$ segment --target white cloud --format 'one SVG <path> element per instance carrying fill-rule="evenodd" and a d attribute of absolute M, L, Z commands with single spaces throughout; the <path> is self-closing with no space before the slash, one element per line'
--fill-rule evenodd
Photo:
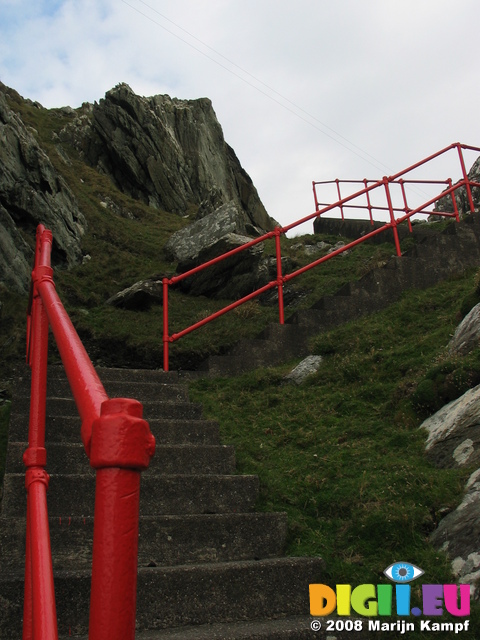
<path fill-rule="evenodd" d="M 479 95 L 475 62 L 477 56 L 476 35 L 480 6 L 476 0 L 298 0 L 295 4 L 282 0 L 211 0 L 207 3 L 182 0 L 172 3 L 162 0 L 68 0 L 49 1 L 3 0 L 0 9 L 0 80 L 46 106 L 73 105 L 100 99 L 109 88 L 124 80 L 142 95 L 166 93 L 182 98 L 210 97 L 228 142 L 252 178 L 271 215 L 284 223 L 312 211 L 311 180 L 339 177 L 375 177 L 394 172 L 455 141 L 480 145 L 478 117 Z"/>

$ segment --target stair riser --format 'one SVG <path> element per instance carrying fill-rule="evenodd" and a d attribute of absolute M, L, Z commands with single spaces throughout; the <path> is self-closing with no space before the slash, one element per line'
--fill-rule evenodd
<path fill-rule="evenodd" d="M 146 420 L 155 419 L 201 419 L 201 406 L 195 403 L 183 402 L 156 402 L 148 401 L 143 403 L 143 416 Z M 47 398 L 47 416 L 78 417 L 79 413 L 73 400 L 61 398 Z M 28 424 L 29 405 L 19 399 L 15 399 L 13 403 L 12 413 L 18 414 L 19 418 L 27 419 Z"/>
<path fill-rule="evenodd" d="M 150 463 L 149 470 L 152 474 L 158 475 L 187 474 L 220 474 L 224 475 L 234 473 L 235 469 L 235 461 L 234 448 L 225 446 L 187 445 L 167 446 L 157 442 L 155 454 Z M 69 473 L 73 474 L 94 473 L 90 465 L 82 444 L 77 445 L 50 443 L 47 447 L 47 470 L 50 474 Z M 6 465 L 7 473 L 22 473 L 24 469 L 22 457 L 27 445 L 26 443 L 10 443 L 8 447 Z"/>
<path fill-rule="evenodd" d="M 140 497 L 140 512 L 144 515 L 178 515 L 198 513 L 225 513 L 249 511 L 253 508 L 258 494 L 258 479 L 253 476 L 150 476 L 146 472 L 142 477 Z M 51 476 L 48 494 L 48 508 L 50 517 L 93 516 L 94 510 L 95 476 Z M 26 511 L 26 498 L 24 486 L 24 475 L 5 475 L 2 509 L 2 517 L 23 517 Z"/>
<path fill-rule="evenodd" d="M 282 552 L 287 531 L 286 514 L 250 514 L 237 514 L 178 516 L 167 516 L 156 518 L 140 518 L 138 567 L 159 566 L 171 566 L 198 563 L 262 559 L 277 556 Z M 93 518 L 49 518 L 53 565 L 55 570 L 90 570 L 93 535 Z M 24 517 L 2 522 L 2 531 L 0 539 L 0 561 L 4 574 L 13 571 L 21 574 L 25 561 L 25 534 L 26 526 Z"/>
<path fill-rule="evenodd" d="M 215 421 L 174 418 L 162 420 L 148 419 L 150 428 L 156 439 L 157 443 L 172 444 L 218 444 L 220 440 L 218 425 Z M 81 425 L 79 416 L 56 416 L 46 418 L 46 437 L 49 442 L 81 443 L 80 431 Z M 28 416 L 19 414 L 13 406 L 9 429 L 9 439 L 13 442 L 25 442 L 28 438 Z"/>
<path fill-rule="evenodd" d="M 141 402 L 155 401 L 158 402 L 188 402 L 188 390 L 185 385 L 177 384 L 152 383 L 147 382 L 143 383 L 123 381 L 105 381 L 104 385 L 107 395 L 112 398 L 120 397 L 137 399 Z M 47 395 L 52 398 L 63 398 L 72 399 L 73 397 L 70 386 L 67 380 L 57 379 L 53 378 L 48 380 L 47 387 Z M 15 397 L 22 397 L 28 399 L 30 395 L 30 383 L 27 379 L 16 386 L 15 393 Z"/>
<path fill-rule="evenodd" d="M 249 563 L 235 563 L 159 569 L 141 569 L 138 576 L 137 597 L 137 629 L 157 629 L 240 620 L 253 620 L 267 617 L 271 618 L 302 614 L 307 615 L 309 610 L 309 584 L 322 582 L 323 564 L 319 559 L 283 559 Z M 65 635 L 87 634 L 88 622 L 90 580 L 88 576 L 78 577 L 71 575 L 55 577 L 59 633 Z M 21 623 L 22 579 L 8 581 L 0 579 L 0 597 L 4 606 L 0 609 L 0 627 L 5 640 L 21 638 Z"/>

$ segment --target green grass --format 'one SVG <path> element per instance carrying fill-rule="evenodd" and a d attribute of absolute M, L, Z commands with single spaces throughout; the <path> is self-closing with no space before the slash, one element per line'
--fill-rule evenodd
<path fill-rule="evenodd" d="M 415 411 L 411 398 L 418 382 L 429 370 L 445 360 L 444 349 L 457 322 L 456 316 L 463 297 L 471 291 L 474 275 L 467 278 L 446 282 L 424 292 L 412 291 L 405 294 L 401 301 L 380 313 L 342 326 L 313 340 L 312 352 L 324 355 L 319 371 L 300 388 L 283 384 L 283 376 L 293 365 L 257 371 L 232 379 L 202 379 L 191 385 L 191 398 L 203 403 L 206 416 L 219 420 L 224 443 L 236 445 L 239 472 L 258 474 L 261 486 L 260 509 L 288 512 L 290 526 L 287 554 L 321 556 L 326 560 L 325 583 L 378 583 L 386 566 L 401 559 L 413 563 L 425 570 L 424 583 L 447 583 L 453 580 L 448 558 L 430 545 L 428 537 L 444 513 L 458 505 L 470 469 L 437 469 L 426 459 L 424 451 L 426 433 L 419 429 L 421 418 Z"/>

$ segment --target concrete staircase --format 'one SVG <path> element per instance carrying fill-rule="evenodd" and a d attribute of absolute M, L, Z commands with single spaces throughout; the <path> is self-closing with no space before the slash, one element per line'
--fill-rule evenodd
<path fill-rule="evenodd" d="M 416 244 L 400 257 L 392 257 L 383 267 L 374 269 L 357 281 L 346 284 L 334 295 L 326 295 L 309 309 L 298 311 L 288 318 L 284 325 L 272 324 L 254 340 L 243 340 L 226 355 L 209 357 L 200 367 L 206 374 L 213 376 L 228 376 L 259 367 L 275 366 L 292 359 L 309 355 L 309 339 L 322 332 L 327 331 L 343 323 L 380 310 L 400 299 L 403 292 L 409 289 L 425 289 L 467 269 L 480 266 L 480 223 L 478 214 L 457 223 L 452 222 L 443 232 L 435 232 L 430 225 L 413 226 L 413 234 Z M 340 234 L 351 229 L 340 220 L 328 220 L 328 233 Z M 384 242 L 386 238 L 381 234 L 375 237 L 375 242 Z M 407 238 L 406 227 L 401 226 L 402 236 Z M 333 259 L 341 260 L 341 256 Z M 353 229 L 358 232 L 360 227 Z"/>
<path fill-rule="evenodd" d="M 149 470 L 142 475 L 137 618 L 137 638 L 161 640 L 215 638 L 299 640 L 312 637 L 310 626 L 308 584 L 322 581 L 323 565 L 321 558 L 281 558 L 287 529 L 285 513 L 254 513 L 258 490 L 258 477 L 235 475 L 235 457 L 232 447 L 220 445 L 217 423 L 203 419 L 200 405 L 189 402 L 187 389 L 176 373 L 102 369 L 97 370 L 110 397 L 135 397 L 144 403 L 144 414 L 157 440 L 157 450 Z M 87 638 L 88 618 L 95 479 L 80 442 L 80 421 L 62 370 L 50 369 L 47 408 L 48 471 L 51 476 L 48 500 L 60 637 Z M 22 455 L 27 445 L 29 373 L 17 384 L 12 410 L 0 526 L 0 638 L 16 639 L 21 637 L 26 507 Z"/>

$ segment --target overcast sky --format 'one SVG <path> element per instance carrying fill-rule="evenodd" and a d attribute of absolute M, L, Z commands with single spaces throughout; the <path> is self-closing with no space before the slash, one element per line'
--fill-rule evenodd
<path fill-rule="evenodd" d="M 210 97 L 226 138 L 253 181 L 270 215 L 285 225 L 314 211 L 311 181 L 337 178 L 378 178 L 392 174 L 456 141 L 480 147 L 480 85 L 477 68 L 480 7 L 479 0 L 243 0 L 41 0 L 0 0 L 0 81 L 47 107 L 80 106 L 83 101 L 97 101 L 118 82 L 126 82 L 140 95 L 166 94 L 187 99 Z M 461 177 L 457 158 L 453 155 L 436 169 L 436 178 Z M 476 156 L 466 156 L 470 167 Z"/>

